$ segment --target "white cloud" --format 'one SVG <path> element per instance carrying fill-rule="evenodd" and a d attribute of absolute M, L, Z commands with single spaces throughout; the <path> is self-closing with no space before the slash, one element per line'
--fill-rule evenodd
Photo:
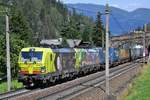
<path fill-rule="evenodd" d="M 137 7 L 141 6 L 141 4 L 137 3 L 132 3 L 128 5 L 131 7 Z"/>
<path fill-rule="evenodd" d="M 112 4 L 111 6 L 119 8 L 119 5 L 115 4 Z"/>
<path fill-rule="evenodd" d="M 139 3 L 130 3 L 129 6 L 128 4 L 126 8 L 130 10 L 130 11 L 134 10 L 138 8 L 141 8 L 143 6 Z"/>

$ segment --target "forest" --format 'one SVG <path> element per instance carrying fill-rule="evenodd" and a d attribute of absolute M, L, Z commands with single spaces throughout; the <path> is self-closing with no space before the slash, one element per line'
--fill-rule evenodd
<path fill-rule="evenodd" d="M 9 22 L 10 32 L 9 30 L 10 38 L 10 44 L 11 68 L 12 76 L 13 78 L 17 77 L 17 63 L 18 57 L 20 50 L 24 47 L 34 46 L 38 46 L 41 44 L 39 44 L 42 39 L 55 39 L 60 38 L 67 39 L 80 39 L 83 41 L 90 42 L 94 46 L 102 46 L 102 40 L 105 40 L 105 33 L 103 24 L 101 18 L 101 13 L 97 11 L 97 17 L 96 21 L 94 21 L 90 18 L 86 16 L 85 17 L 82 13 L 78 13 L 74 8 L 69 8 L 59 0 L 0 0 L 0 53 L 0 78 L 2 74 L 6 74 L 6 48 L 5 29 L 6 25 L 5 18 L 6 13 L 9 17 Z"/>

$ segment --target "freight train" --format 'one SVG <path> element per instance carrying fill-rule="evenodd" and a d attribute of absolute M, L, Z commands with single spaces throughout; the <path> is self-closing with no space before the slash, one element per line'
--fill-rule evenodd
<path fill-rule="evenodd" d="M 86 74 L 94 71 L 98 71 L 103 68 L 104 68 L 105 62 L 105 51 L 101 48 L 52 48 L 30 47 L 27 47 L 29 48 L 23 48 L 20 53 L 18 63 L 19 70 L 18 81 L 23 83 L 26 86 L 42 85 L 54 83 L 59 80 L 64 79 L 73 78 L 80 75 L 86 75 Z M 130 49 L 122 49 L 114 48 L 110 47 L 109 50 L 109 56 L 110 65 L 112 66 L 118 64 L 124 63 L 129 61 L 137 59 L 143 56 L 143 47 L 141 46 L 134 46 Z"/>

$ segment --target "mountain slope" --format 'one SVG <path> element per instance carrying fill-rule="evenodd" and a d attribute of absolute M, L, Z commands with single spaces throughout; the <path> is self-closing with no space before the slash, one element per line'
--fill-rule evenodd
<path fill-rule="evenodd" d="M 113 35 L 120 35 L 133 30 L 134 29 L 140 26 L 140 27 L 144 25 L 143 24 L 150 22 L 150 9 L 142 8 L 136 10 L 131 12 L 126 11 L 118 8 L 113 7 L 109 8 L 111 9 L 110 20 L 110 31 L 111 31 Z M 66 4 L 70 7 L 78 8 L 76 9 L 78 12 L 79 13 L 81 13 L 87 16 L 92 17 L 95 21 L 96 15 L 97 13 L 95 12 L 101 11 L 99 12 L 104 13 L 105 11 L 105 6 L 101 5 L 87 4 Z M 102 18 L 105 25 L 105 16 L 103 16 L 103 18 Z M 83 9 L 84 10 L 79 10 L 79 9 Z"/>

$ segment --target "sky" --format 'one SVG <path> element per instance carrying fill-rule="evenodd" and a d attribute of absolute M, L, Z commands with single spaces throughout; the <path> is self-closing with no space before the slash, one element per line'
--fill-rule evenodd
<path fill-rule="evenodd" d="M 108 1 L 111 7 L 112 6 L 117 7 L 128 11 L 132 11 L 138 8 L 149 8 L 150 10 L 150 0 L 108 0 Z M 72 4 L 77 3 L 87 3 L 98 4 L 105 5 L 107 0 L 60 0 L 63 1 L 65 3 L 74 3 Z"/>

